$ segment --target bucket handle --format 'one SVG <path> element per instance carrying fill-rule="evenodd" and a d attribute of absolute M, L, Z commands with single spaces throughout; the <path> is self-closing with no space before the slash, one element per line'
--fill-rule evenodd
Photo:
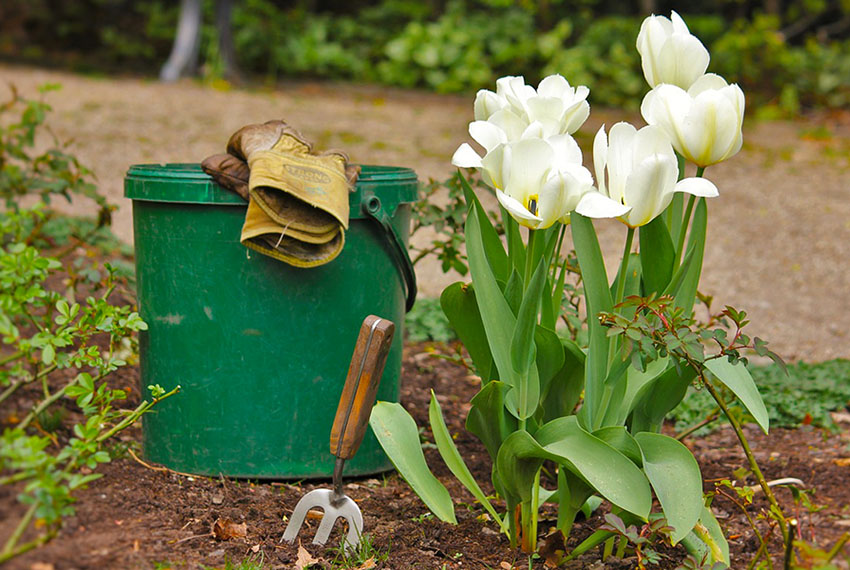
<path fill-rule="evenodd" d="M 361 201 L 361 207 L 364 213 L 378 223 L 383 229 L 391 245 L 390 250 L 396 265 L 401 273 L 406 289 L 406 299 L 405 304 L 406 312 L 410 311 L 414 304 L 417 293 L 417 286 L 415 273 L 406 247 L 391 223 L 391 218 L 383 208 L 380 198 L 372 193 L 364 195 Z"/>

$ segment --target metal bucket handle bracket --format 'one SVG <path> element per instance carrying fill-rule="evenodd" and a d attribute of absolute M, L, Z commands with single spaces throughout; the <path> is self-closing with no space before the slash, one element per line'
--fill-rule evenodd
<path fill-rule="evenodd" d="M 405 306 L 407 313 L 413 307 L 417 293 L 417 286 L 415 273 L 406 247 L 391 223 L 391 218 L 383 208 L 379 197 L 371 193 L 364 193 L 361 200 L 362 211 L 369 217 L 377 222 L 383 229 L 390 244 L 390 251 L 395 263 L 401 274 L 406 287 L 406 299 Z"/>

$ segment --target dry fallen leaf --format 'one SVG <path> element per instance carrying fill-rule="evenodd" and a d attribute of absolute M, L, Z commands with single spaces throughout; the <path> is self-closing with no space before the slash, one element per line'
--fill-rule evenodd
<path fill-rule="evenodd" d="M 237 524 L 228 519 L 223 519 L 219 518 L 213 523 L 211 532 L 214 537 L 219 540 L 229 540 L 239 538 L 245 538 L 247 535 L 247 526 L 245 522 Z"/>
<path fill-rule="evenodd" d="M 30 570 L 54 570 L 55 566 L 51 563 L 34 562 L 30 567 Z"/>
<path fill-rule="evenodd" d="M 354 570 L 371 570 L 377 567 L 374 557 L 371 557 L 366 560 L 359 566 Z"/>
<path fill-rule="evenodd" d="M 840 467 L 846 467 L 850 466 L 850 458 L 838 458 L 834 460 L 835 464 Z"/>
<path fill-rule="evenodd" d="M 295 564 L 294 570 L 304 570 L 312 565 L 316 564 L 320 564 L 320 560 L 313 557 L 304 547 L 299 544 L 298 555 Z"/>

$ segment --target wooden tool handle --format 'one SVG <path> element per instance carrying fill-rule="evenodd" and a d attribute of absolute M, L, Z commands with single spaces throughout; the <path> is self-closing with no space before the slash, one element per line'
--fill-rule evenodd
<path fill-rule="evenodd" d="M 393 322 L 370 314 L 364 321 L 361 327 L 333 424 L 330 441 L 330 450 L 336 457 L 347 460 L 354 456 L 364 436 L 393 337 L 395 327 Z"/>

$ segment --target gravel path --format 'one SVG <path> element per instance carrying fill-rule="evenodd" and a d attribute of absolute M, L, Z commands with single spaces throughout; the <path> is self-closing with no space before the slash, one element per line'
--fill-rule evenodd
<path fill-rule="evenodd" d="M 344 148 L 355 162 L 411 166 L 422 178 L 446 179 L 453 171 L 449 158 L 459 143 L 467 140 L 466 126 L 472 115 L 472 97 L 444 96 L 371 87 L 325 84 L 297 84 L 273 90 L 216 90 L 188 80 L 170 86 L 138 78 L 94 78 L 53 71 L 0 65 L 0 81 L 15 84 L 22 93 L 32 97 L 40 83 L 59 82 L 63 90 L 47 95 L 55 111 L 48 122 L 60 139 L 74 139 L 72 149 L 96 174 L 100 188 L 119 206 L 113 227 L 117 236 L 132 242 L 131 205 L 123 197 L 123 176 L 131 163 L 195 162 L 223 150 L 229 135 L 244 124 L 284 117 L 321 148 Z M 835 114 L 815 122 L 748 122 L 743 152 L 726 163 L 708 169 L 707 174 L 718 186 L 722 196 L 710 202 L 709 240 L 701 290 L 714 296 L 716 310 L 727 304 L 749 311 L 752 334 L 765 338 L 785 359 L 815 361 L 838 357 L 850 358 L 850 119 L 847 114 Z M 423 295 L 434 296 L 456 277 L 443 275 L 435 265 L 417 266 Z M 614 111 L 594 109 L 581 138 L 586 143 L 603 121 L 610 125 L 621 119 L 640 120 Z M 620 223 L 597 223 L 604 249 L 617 256 L 624 234 Z M 79 214 L 91 206 L 80 202 L 70 208 Z"/>

